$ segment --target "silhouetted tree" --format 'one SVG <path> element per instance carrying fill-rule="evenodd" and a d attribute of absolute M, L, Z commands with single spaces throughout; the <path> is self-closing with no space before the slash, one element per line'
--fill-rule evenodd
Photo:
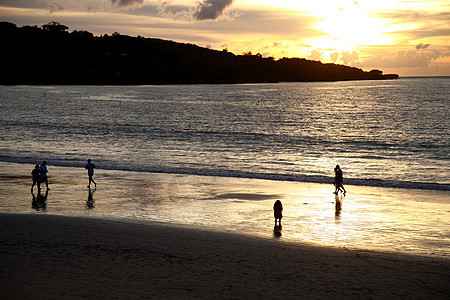
<path fill-rule="evenodd" d="M 372 75 L 382 75 L 383 72 L 379 70 L 373 69 L 375 70 L 371 70 L 369 73 Z"/>
<path fill-rule="evenodd" d="M 87 31 L 83 30 L 79 31 L 76 30 L 69 34 L 74 38 L 79 39 L 90 39 L 94 37 L 95 36 L 91 33 Z"/>
<path fill-rule="evenodd" d="M 0 22 L 0 31 L 3 32 L 9 32 L 17 30 L 17 25 L 9 22 Z"/>
<path fill-rule="evenodd" d="M 58 22 L 53 21 L 49 23 L 41 26 L 45 30 L 53 32 L 64 32 L 68 30 L 70 28 L 65 25 L 63 25 Z"/>

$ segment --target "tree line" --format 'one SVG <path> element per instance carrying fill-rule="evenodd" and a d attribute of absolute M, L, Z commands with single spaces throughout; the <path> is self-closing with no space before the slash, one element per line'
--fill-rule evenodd
<path fill-rule="evenodd" d="M 358 68 L 335 64 L 326 64 L 301 58 L 283 58 L 278 60 L 263 57 L 259 54 L 254 55 L 250 52 L 236 55 L 226 50 L 221 51 L 208 49 L 194 45 L 153 38 L 135 37 L 120 34 L 116 32 L 110 35 L 95 36 L 87 31 L 68 31 L 68 27 L 55 21 L 41 26 L 26 26 L 20 27 L 8 22 L 0 22 L 0 33 L 3 41 L 0 50 L 2 62 L 0 84 L 93 84 L 97 85 L 116 84 L 124 85 L 131 84 L 179 84 L 280 82 L 391 79 L 399 78 L 396 74 L 383 75 L 382 71 L 374 70 L 367 72 Z"/>

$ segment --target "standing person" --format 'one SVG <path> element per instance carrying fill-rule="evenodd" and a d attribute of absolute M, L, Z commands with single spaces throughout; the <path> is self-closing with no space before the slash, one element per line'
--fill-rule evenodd
<path fill-rule="evenodd" d="M 88 171 L 89 181 L 89 185 L 86 187 L 90 188 L 91 182 L 93 182 L 96 188 L 96 184 L 92 177 L 93 177 L 95 166 L 92 162 L 91 164 L 91 159 L 88 159 L 88 162 L 85 167 Z"/>
<path fill-rule="evenodd" d="M 335 175 L 335 180 L 334 185 L 335 183 L 335 192 L 333 192 L 337 195 L 340 190 L 342 190 L 345 196 L 346 192 L 346 191 L 343 185 L 343 173 L 339 165 L 336 165 L 335 169 L 334 167 Z"/>
<path fill-rule="evenodd" d="M 275 228 L 281 229 L 282 227 L 281 223 L 283 208 L 282 204 L 280 200 L 276 200 L 273 207 L 274 212 L 275 224 Z M 277 228 L 277 221 L 278 219 L 278 224 L 279 226 Z"/>
<path fill-rule="evenodd" d="M 38 184 L 38 188 L 40 191 L 40 184 L 44 182 L 45 182 L 47 190 L 50 190 L 48 186 L 48 179 L 47 175 L 48 171 L 46 166 L 47 164 L 47 162 L 45 161 L 43 161 L 39 168 L 40 174 L 39 172 L 40 180 Z"/>
<path fill-rule="evenodd" d="M 31 193 L 33 193 L 33 189 L 36 184 L 38 185 L 38 190 L 40 190 L 40 181 L 39 183 L 40 177 L 40 169 L 38 164 L 36 164 L 34 169 L 33 169 L 31 173 L 32 177 L 32 181 L 33 181 L 31 188 Z"/>

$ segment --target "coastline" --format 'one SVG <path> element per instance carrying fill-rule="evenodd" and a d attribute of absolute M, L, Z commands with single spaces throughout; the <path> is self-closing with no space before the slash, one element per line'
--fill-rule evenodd
<path fill-rule="evenodd" d="M 346 185 L 347 197 L 336 197 L 332 193 L 334 186 L 327 184 L 206 176 L 117 171 L 97 169 L 94 176 L 99 188 L 90 190 L 86 186 L 89 180 L 85 169 L 49 166 L 49 182 L 51 191 L 46 195 L 44 187 L 42 195 L 47 196 L 43 204 L 36 201 L 37 191 L 30 193 L 32 165 L 24 164 L 0 163 L 0 178 L 2 182 L 0 189 L 0 212 L 119 219 L 126 221 L 149 221 L 187 226 L 269 239 L 280 239 L 284 242 L 368 251 L 397 252 L 427 257 L 448 258 L 450 254 L 448 228 L 450 226 L 448 192 L 356 186 Z M 273 203 L 278 199 L 282 201 L 284 209 L 281 232 L 273 232 Z"/>
<path fill-rule="evenodd" d="M 230 233 L 208 231 L 193 227 L 172 225 L 155 222 L 145 222 L 35 214 L 2 214 L 0 218 L 2 265 L 0 281 L 3 297 L 8 298 L 105 298 L 137 298 L 228 299 L 295 298 L 302 297 L 317 299 L 425 299 L 447 299 L 450 292 L 450 260 L 430 258 L 399 254 L 296 245 L 275 239 L 271 240 Z"/>
<path fill-rule="evenodd" d="M 450 266 L 445 209 L 439 219 L 434 209 L 448 207 L 448 191 L 426 191 L 369 187 L 347 186 L 348 194 L 338 215 L 333 202 L 332 185 L 235 178 L 130 172 L 97 169 L 94 177 L 98 186 L 93 195 L 86 187 L 88 179 L 85 169 L 49 166 L 50 189 L 45 209 L 32 208 L 30 189 L 32 164 L 2 163 L 0 174 L 1 181 L 0 220 L 1 259 L 0 286 L 3 298 L 92 299 L 116 298 L 201 299 L 281 298 L 336 299 L 447 299 L 449 294 Z M 393 229 L 413 227 L 414 236 L 421 224 L 410 221 L 418 211 L 421 217 L 415 219 L 442 223 L 444 230 L 440 239 L 418 241 L 433 244 L 436 253 L 415 251 L 416 245 L 396 245 L 382 244 L 383 236 L 394 234 Z M 282 237 L 273 231 L 273 199 L 283 199 L 284 211 Z M 436 234 L 435 228 L 424 227 L 424 235 Z M 409 217 L 404 219 L 405 209 L 411 209 Z M 375 250 L 370 243 L 385 245 Z M 404 243 L 393 235 L 393 243 Z"/>

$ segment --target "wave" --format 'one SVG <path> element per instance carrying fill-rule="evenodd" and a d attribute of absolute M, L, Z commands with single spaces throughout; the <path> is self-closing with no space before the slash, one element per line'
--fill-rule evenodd
<path fill-rule="evenodd" d="M 177 167 L 153 166 L 119 165 L 115 162 L 111 161 L 109 162 L 102 159 L 102 166 L 97 169 L 122 171 L 139 172 L 177 174 L 207 176 L 242 178 L 272 180 L 282 181 L 305 182 L 328 184 L 333 184 L 334 178 L 329 176 L 319 175 L 295 174 L 297 175 L 288 174 L 240 171 L 241 170 L 213 169 L 208 169 Z M 394 188 L 433 190 L 450 191 L 450 184 L 443 183 L 390 180 L 375 178 L 365 178 L 361 179 L 353 178 L 344 178 L 344 184 L 349 185 Z M 77 159 L 51 159 L 51 165 L 62 167 L 84 167 L 85 161 Z M 34 165 L 38 160 L 30 157 L 22 158 L 14 158 L 6 156 L 0 156 L 0 161 L 12 163 L 30 164 Z"/>

